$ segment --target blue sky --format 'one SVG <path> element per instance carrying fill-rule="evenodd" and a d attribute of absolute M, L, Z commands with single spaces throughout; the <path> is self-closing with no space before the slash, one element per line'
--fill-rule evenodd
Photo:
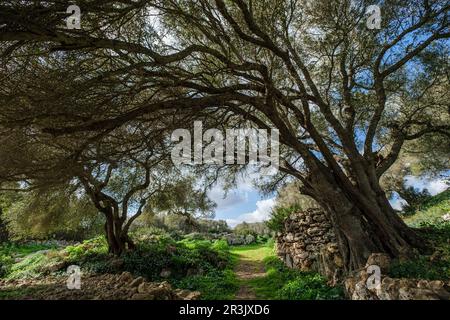
<path fill-rule="evenodd" d="M 215 214 L 215 219 L 225 220 L 229 225 L 233 227 L 237 224 L 244 221 L 249 222 L 257 222 L 266 220 L 269 214 L 271 209 L 275 203 L 275 198 L 273 195 L 264 197 L 261 194 L 256 188 L 252 186 L 251 181 L 247 181 L 241 180 L 235 189 L 229 190 L 225 198 L 224 199 L 225 193 L 220 185 L 215 186 L 209 193 L 210 198 L 217 203 L 217 206 Z"/>

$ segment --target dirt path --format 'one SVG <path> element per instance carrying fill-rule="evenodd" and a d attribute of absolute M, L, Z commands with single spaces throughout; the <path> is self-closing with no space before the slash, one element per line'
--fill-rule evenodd
<path fill-rule="evenodd" d="M 250 286 L 250 281 L 256 278 L 260 278 L 265 276 L 266 274 L 264 267 L 263 261 L 262 261 L 265 255 L 262 251 L 260 254 L 260 248 L 251 249 L 235 252 L 238 257 L 238 262 L 236 266 L 235 271 L 236 275 L 240 282 L 240 288 L 235 297 L 235 300 L 248 300 L 257 299 L 256 295 L 251 285 Z"/>

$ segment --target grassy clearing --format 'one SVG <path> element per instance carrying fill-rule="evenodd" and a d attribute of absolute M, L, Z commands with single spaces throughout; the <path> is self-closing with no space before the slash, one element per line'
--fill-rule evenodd
<path fill-rule="evenodd" d="M 274 249 L 273 242 L 269 242 L 265 244 L 254 244 L 250 245 L 238 246 L 231 247 L 230 252 L 237 258 L 242 258 L 251 261 L 263 261 L 266 257 L 274 255 Z"/>

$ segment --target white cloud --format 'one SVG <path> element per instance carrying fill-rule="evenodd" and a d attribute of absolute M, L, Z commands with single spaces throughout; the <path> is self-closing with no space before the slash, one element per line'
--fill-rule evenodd
<path fill-rule="evenodd" d="M 235 189 L 229 190 L 225 198 L 225 193 L 222 181 L 218 183 L 208 192 L 208 197 L 216 203 L 217 205 L 216 211 L 221 211 L 240 204 L 248 202 L 248 196 L 250 192 L 254 192 L 256 190 L 253 186 L 250 179 L 238 178 L 237 185 Z"/>
<path fill-rule="evenodd" d="M 256 210 L 252 212 L 242 214 L 237 217 L 233 219 L 226 219 L 226 221 L 231 227 L 235 227 L 238 224 L 244 222 L 260 222 L 268 220 L 271 210 L 275 204 L 275 198 L 269 198 L 271 199 L 261 200 L 256 202 Z"/>
<path fill-rule="evenodd" d="M 211 190 L 209 191 L 208 195 L 210 199 L 214 201 L 217 205 L 216 210 L 223 210 L 229 208 L 238 204 L 248 202 L 248 192 L 243 192 L 239 190 L 233 190 L 229 191 L 225 198 L 225 192 L 220 186 L 216 186 Z"/>
<path fill-rule="evenodd" d="M 409 176 L 405 176 L 405 184 L 407 187 L 411 187 L 411 186 L 417 189 L 422 190 L 426 188 L 430 193 L 431 195 L 435 195 L 444 191 L 449 187 L 445 182 L 444 180 L 438 179 L 432 179 L 424 177 Z"/>
<path fill-rule="evenodd" d="M 408 203 L 404 200 L 400 198 L 396 198 L 398 199 L 391 200 L 390 202 L 393 209 L 398 210 L 402 210 L 402 207 Z"/>

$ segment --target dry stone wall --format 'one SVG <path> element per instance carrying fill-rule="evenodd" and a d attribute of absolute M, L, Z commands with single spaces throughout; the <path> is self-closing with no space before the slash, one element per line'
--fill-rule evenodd
<path fill-rule="evenodd" d="M 285 220 L 284 230 L 277 235 L 276 244 L 277 254 L 285 263 L 288 267 L 307 271 L 316 271 L 328 278 L 330 284 L 342 284 L 349 299 L 356 300 L 450 300 L 450 282 L 418 279 L 392 278 L 387 275 L 391 264 L 391 259 L 388 255 L 381 253 L 374 253 L 370 255 L 364 268 L 345 275 L 343 271 L 343 261 L 339 252 L 332 226 L 325 214 L 319 209 L 310 209 L 306 211 L 294 213 Z M 381 273 L 376 286 L 369 285 L 371 273 L 369 267 L 374 266 L 379 267 Z"/>
<path fill-rule="evenodd" d="M 276 248 L 278 256 L 283 260 L 288 267 L 308 271 L 314 270 L 319 272 L 328 278 L 331 283 L 335 283 L 339 278 L 342 272 L 343 261 L 340 256 L 333 228 L 327 217 L 322 210 L 313 208 L 301 212 L 293 213 L 285 220 L 284 230 L 277 235 Z"/>
<path fill-rule="evenodd" d="M 386 275 L 390 267 L 391 261 L 390 257 L 385 254 L 379 253 L 374 253 L 368 259 L 365 268 L 355 271 L 344 280 L 344 287 L 348 297 L 353 300 L 450 300 L 450 281 L 446 282 L 439 280 L 410 279 L 404 278 L 392 278 Z M 378 279 L 374 278 L 373 273 L 367 271 L 369 266 L 379 266 L 381 273 Z"/>

